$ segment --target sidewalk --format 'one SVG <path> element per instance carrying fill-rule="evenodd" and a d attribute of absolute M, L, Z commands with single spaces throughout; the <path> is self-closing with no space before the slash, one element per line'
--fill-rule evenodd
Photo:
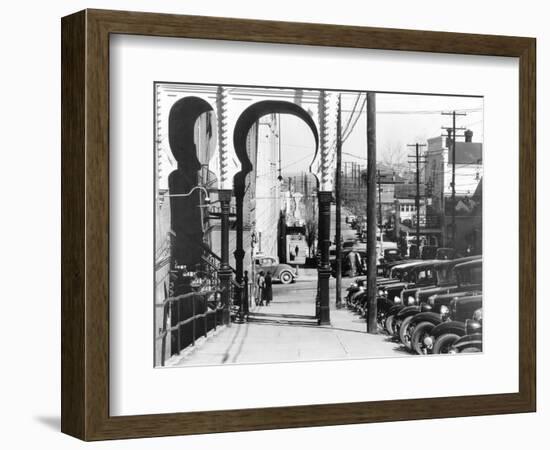
<path fill-rule="evenodd" d="M 370 358 L 375 357 L 406 356 L 398 344 L 391 342 L 386 335 L 367 335 L 365 320 L 345 308 L 338 310 L 331 304 L 331 326 L 318 326 L 314 318 L 315 306 L 312 301 L 300 301 L 300 287 L 297 282 L 294 288 L 295 294 L 292 298 L 284 300 L 275 299 L 269 306 L 253 306 L 249 322 L 242 324 L 233 323 L 230 327 L 221 328 L 216 334 L 198 342 L 194 348 L 189 348 L 182 354 L 167 361 L 166 367 L 247 363 L 265 363 L 299 361 Z M 311 290 L 307 288 L 307 296 L 311 295 Z"/>

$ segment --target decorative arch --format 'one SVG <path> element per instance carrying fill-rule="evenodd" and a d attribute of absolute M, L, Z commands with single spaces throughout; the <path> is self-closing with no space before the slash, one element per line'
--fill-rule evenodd
<path fill-rule="evenodd" d="M 188 96 L 180 99 L 174 103 L 170 110 L 168 120 L 168 134 L 170 150 L 177 162 L 177 168 L 170 173 L 168 177 L 169 194 L 177 196 L 170 197 L 171 229 L 175 234 L 172 253 L 174 259 L 177 263 L 192 267 L 200 263 L 202 254 L 202 247 L 196 244 L 202 242 L 203 236 L 202 221 L 200 208 L 196 207 L 200 204 L 200 191 L 195 191 L 191 195 L 178 197 L 177 194 L 187 194 L 198 184 L 198 172 L 202 166 L 197 154 L 197 147 L 194 140 L 194 130 L 196 122 L 202 114 L 213 111 L 212 106 L 204 99 L 194 96 Z"/>
<path fill-rule="evenodd" d="M 170 110 L 168 124 L 169 143 L 171 151 L 174 157 L 178 162 L 178 166 L 190 170 L 199 170 L 201 165 L 196 153 L 196 145 L 194 141 L 194 127 L 197 120 L 204 113 L 213 111 L 212 106 L 202 98 L 194 96 L 182 98 L 175 103 Z"/>
<path fill-rule="evenodd" d="M 241 170 L 235 174 L 233 179 L 234 185 L 234 191 L 236 199 L 236 215 L 237 235 L 235 255 L 237 281 L 240 283 L 243 277 L 243 261 L 245 253 L 243 246 L 243 200 L 245 192 L 245 181 L 247 174 L 251 172 L 253 167 L 248 155 L 247 148 L 247 136 L 252 126 L 262 117 L 266 115 L 276 113 L 293 115 L 303 120 L 309 127 L 313 135 L 315 142 L 314 154 L 312 158 L 312 162 L 316 158 L 319 145 L 319 133 L 316 125 L 309 113 L 305 111 L 302 107 L 292 102 L 273 100 L 265 100 L 256 103 L 250 106 L 243 111 L 235 124 L 233 136 L 233 142 L 236 155 L 241 164 Z"/>
<path fill-rule="evenodd" d="M 303 120 L 308 126 L 312 132 L 315 142 L 315 147 L 312 161 L 316 158 L 319 145 L 319 134 L 315 122 L 308 112 L 298 105 L 292 102 L 272 100 L 264 100 L 256 103 L 250 106 L 242 112 L 237 121 L 234 128 L 233 139 L 234 148 L 237 156 L 241 164 L 241 169 L 234 177 L 234 183 L 235 195 L 242 193 L 244 194 L 245 179 L 247 174 L 251 172 L 253 168 L 247 152 L 247 148 L 246 143 L 248 134 L 252 126 L 263 116 L 274 113 L 293 115 Z"/>

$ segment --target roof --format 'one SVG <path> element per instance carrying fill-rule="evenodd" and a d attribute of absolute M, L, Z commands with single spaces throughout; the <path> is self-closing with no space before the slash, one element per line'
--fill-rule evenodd
<path fill-rule="evenodd" d="M 482 199 L 482 193 L 483 179 L 482 176 L 472 197 L 473 199 L 478 200 Z"/>
<path fill-rule="evenodd" d="M 468 267 L 477 266 L 482 264 L 482 258 L 480 254 L 479 257 L 480 255 L 479 259 L 477 259 L 470 261 L 464 262 L 456 265 L 455 268 L 459 269 Z"/>

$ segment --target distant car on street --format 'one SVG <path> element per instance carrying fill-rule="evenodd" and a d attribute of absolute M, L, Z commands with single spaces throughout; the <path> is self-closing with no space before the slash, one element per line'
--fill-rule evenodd
<path fill-rule="evenodd" d="M 296 281 L 298 276 L 294 268 L 287 264 L 281 264 L 277 257 L 269 256 L 257 256 L 255 259 L 256 274 L 263 270 L 265 274 L 270 273 L 272 277 L 273 281 L 277 281 L 283 284 L 288 284 Z"/>

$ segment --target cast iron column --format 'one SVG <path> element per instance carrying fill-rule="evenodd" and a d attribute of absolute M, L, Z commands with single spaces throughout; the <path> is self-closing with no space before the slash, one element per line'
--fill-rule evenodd
<path fill-rule="evenodd" d="M 239 316 L 242 321 L 248 314 L 248 303 L 243 301 L 244 295 L 242 284 L 243 284 L 243 262 L 245 254 L 243 240 L 243 235 L 244 231 L 243 226 L 243 207 L 244 189 L 240 186 L 235 188 L 236 208 L 236 248 L 234 252 L 236 275 L 236 281 L 239 286 L 237 296 L 240 302 Z"/>
<path fill-rule="evenodd" d="M 318 245 L 321 251 L 321 256 L 318 268 L 318 282 L 319 286 L 318 301 L 319 305 L 318 310 L 318 321 L 320 325 L 330 324 L 329 289 L 329 282 L 331 271 L 329 258 L 330 236 L 330 207 L 332 199 L 332 191 L 319 191 L 318 196 L 319 206 Z"/>
<path fill-rule="evenodd" d="M 232 271 L 229 262 L 229 218 L 231 197 L 232 191 L 227 189 L 217 191 L 221 207 L 221 262 L 218 274 L 222 292 L 223 318 L 223 324 L 230 325 L 230 305 L 231 283 Z"/>

